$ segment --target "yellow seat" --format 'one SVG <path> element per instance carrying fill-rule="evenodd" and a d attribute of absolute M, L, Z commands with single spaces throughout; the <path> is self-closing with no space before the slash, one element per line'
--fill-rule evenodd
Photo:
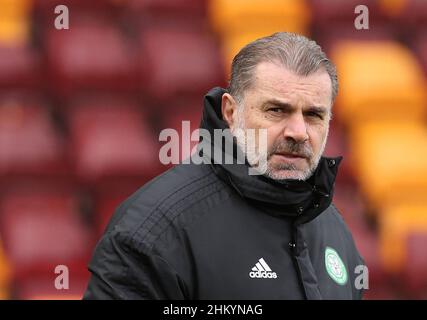
<path fill-rule="evenodd" d="M 397 273 L 403 269 L 405 263 L 410 263 L 406 258 L 406 244 L 409 233 L 423 233 L 427 232 L 427 202 L 419 203 L 411 203 L 394 204 L 393 206 L 386 206 L 383 211 L 379 220 L 380 248 L 381 259 L 383 263 L 385 270 L 391 273 Z M 426 254 L 427 252 L 427 242 L 426 244 Z"/>
<path fill-rule="evenodd" d="M 0 0 L 0 43 L 7 46 L 21 45 L 27 43 L 30 36 L 30 17 L 32 5 L 32 0 Z"/>
<path fill-rule="evenodd" d="M 426 82 L 422 70 L 413 54 L 405 47 L 397 43 L 389 41 L 343 41 L 334 46 L 332 52 L 332 59 L 337 66 L 340 89 L 337 99 L 337 104 L 335 112 L 340 119 L 349 126 L 355 125 L 366 120 L 403 119 L 420 119 L 424 117 L 427 111 Z"/>
<path fill-rule="evenodd" d="M 405 7 L 407 4 L 408 0 L 378 0 L 378 4 L 381 10 L 389 16 L 391 17 L 395 17 L 399 15 Z"/>
<path fill-rule="evenodd" d="M 265 31 L 263 30 L 259 30 L 256 32 L 250 32 L 238 34 L 233 36 L 229 36 L 223 39 L 221 46 L 221 50 L 223 57 L 223 61 L 225 61 L 224 65 L 226 74 L 229 74 L 231 69 L 231 63 L 236 54 L 247 44 L 259 38 L 273 34 L 269 30 Z"/>
<path fill-rule="evenodd" d="M 307 35 L 309 30 L 310 16 L 310 10 L 305 0 L 211 0 L 209 3 L 209 13 L 211 24 L 215 32 L 218 34 L 222 44 L 222 53 L 224 58 L 225 72 L 228 74 L 230 70 L 231 61 L 241 48 L 253 40 L 282 31 L 292 32 Z"/>
<path fill-rule="evenodd" d="M 0 300 L 8 299 L 10 297 L 9 288 L 11 282 L 11 278 L 12 274 L 10 265 L 5 253 L 3 249 L 2 243 L 0 241 Z"/>
<path fill-rule="evenodd" d="M 3 17 L 16 17 L 24 15 L 26 16 L 30 13 L 33 6 L 33 0 L 0 0 L 0 15 Z"/>
<path fill-rule="evenodd" d="M 28 42 L 29 36 L 29 23 L 26 21 L 12 20 L 14 19 L 8 20 L 1 20 L 0 16 L 0 44 L 11 46 L 19 46 L 24 44 Z"/>
<path fill-rule="evenodd" d="M 213 28 L 219 35 L 224 36 L 252 31 L 255 32 L 261 29 L 265 31 L 269 34 L 279 31 L 288 31 L 303 34 L 307 34 L 310 20 L 310 10 L 305 0 L 210 0 L 208 9 L 211 23 Z"/>
<path fill-rule="evenodd" d="M 396 202 L 426 198 L 427 192 L 427 130 L 423 123 L 410 121 L 394 122 L 388 121 L 386 122 L 372 122 L 360 124 L 349 132 L 349 138 L 351 158 L 350 162 L 358 179 L 361 189 L 369 202 L 374 208 L 379 208 L 386 203 L 390 204 Z"/>

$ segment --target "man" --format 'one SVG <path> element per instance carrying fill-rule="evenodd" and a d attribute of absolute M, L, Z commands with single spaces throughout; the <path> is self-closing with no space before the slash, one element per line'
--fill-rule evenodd
<path fill-rule="evenodd" d="M 119 207 L 97 247 L 89 267 L 92 275 L 85 295 L 87 299 L 361 299 L 362 293 L 355 285 L 355 267 L 363 264 L 350 233 L 337 210 L 331 203 L 335 178 L 341 158 L 322 158 L 327 138 L 332 105 L 338 88 L 335 68 L 316 43 L 298 35 L 287 33 L 276 33 L 271 36 L 259 39 L 245 46 L 234 59 L 229 89 L 215 88 L 206 95 L 201 128 L 213 135 L 215 130 L 229 128 L 233 134 L 234 146 L 246 155 L 244 163 L 221 163 L 212 159 L 211 164 L 180 164 L 146 184 Z M 265 158 L 261 153 L 262 145 L 260 137 L 263 129 L 267 139 Z M 258 167 L 259 174 L 249 174 L 250 167 Z M 243 133 L 255 129 L 254 139 Z M 216 144 L 215 140 L 204 138 L 205 142 Z M 220 147 L 220 152 L 227 153 L 226 148 Z"/>

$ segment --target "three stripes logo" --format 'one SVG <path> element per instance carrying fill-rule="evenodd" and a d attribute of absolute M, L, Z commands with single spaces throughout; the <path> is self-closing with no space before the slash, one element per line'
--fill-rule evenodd
<path fill-rule="evenodd" d="M 249 276 L 252 278 L 278 278 L 277 274 L 271 270 L 271 269 L 262 257 L 259 260 L 252 269 L 252 271 L 250 271 Z"/>

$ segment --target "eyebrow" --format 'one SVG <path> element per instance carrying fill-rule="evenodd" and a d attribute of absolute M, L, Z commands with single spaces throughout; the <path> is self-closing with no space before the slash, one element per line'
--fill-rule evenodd
<path fill-rule="evenodd" d="M 283 109 L 290 110 L 294 108 L 291 104 L 276 99 L 272 99 L 267 101 L 263 104 L 264 106 L 271 105 L 272 105 L 283 108 Z M 315 112 L 319 113 L 323 115 L 329 114 L 328 113 L 328 109 L 322 106 L 309 106 L 306 111 Z"/>
<path fill-rule="evenodd" d="M 272 99 L 267 101 L 263 104 L 264 107 L 270 105 L 272 105 L 283 108 L 284 109 L 293 109 L 292 105 L 288 103 L 280 101 L 281 100 Z"/>

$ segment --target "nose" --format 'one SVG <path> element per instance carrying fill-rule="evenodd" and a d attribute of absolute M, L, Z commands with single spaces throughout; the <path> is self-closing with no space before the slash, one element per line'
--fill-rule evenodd
<path fill-rule="evenodd" d="M 287 119 L 284 130 L 284 135 L 286 139 L 291 139 L 295 141 L 296 142 L 301 143 L 307 141 L 309 138 L 307 131 L 307 127 L 302 114 L 298 113 L 296 113 Z"/>

